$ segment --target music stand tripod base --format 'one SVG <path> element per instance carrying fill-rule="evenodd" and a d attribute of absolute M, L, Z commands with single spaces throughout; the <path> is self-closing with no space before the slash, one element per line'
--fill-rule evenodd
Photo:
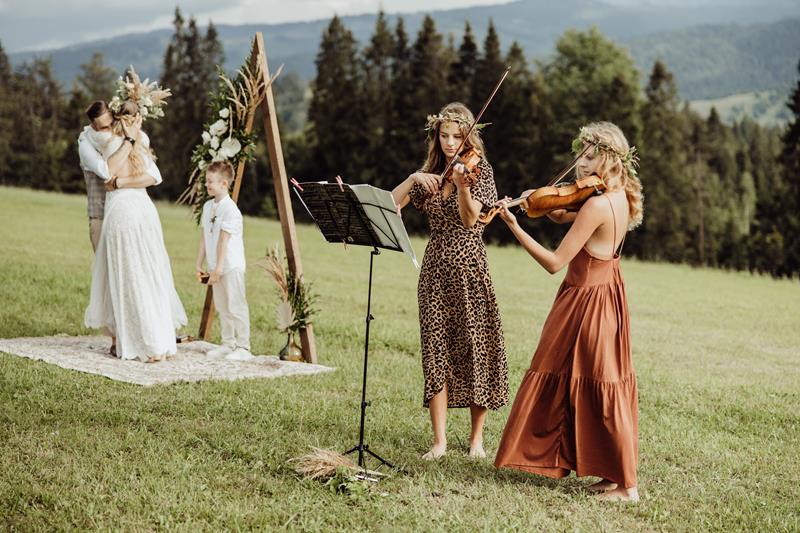
<path fill-rule="evenodd" d="M 370 253 L 370 268 L 368 290 L 368 302 L 367 309 L 365 339 L 362 391 L 361 412 L 359 432 L 359 442 L 352 448 L 345 452 L 345 456 L 358 451 L 358 466 L 364 469 L 364 479 L 370 480 L 367 475 L 366 467 L 365 454 L 367 454 L 378 460 L 380 463 L 394 469 L 396 467 L 388 461 L 384 459 L 376 453 L 369 449 L 369 445 L 364 443 L 364 434 L 366 409 L 371 403 L 366 401 L 366 388 L 368 361 L 369 340 L 370 324 L 374 317 L 371 313 L 371 298 L 372 278 L 374 257 L 380 254 L 380 249 L 374 248 Z"/>

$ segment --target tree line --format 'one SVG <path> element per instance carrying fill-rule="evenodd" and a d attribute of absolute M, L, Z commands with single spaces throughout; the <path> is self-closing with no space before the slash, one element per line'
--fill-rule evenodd
<path fill-rule="evenodd" d="M 283 135 L 287 172 L 301 181 L 327 179 L 340 174 L 349 183 L 369 183 L 388 190 L 422 165 L 426 151 L 425 119 L 450 101 L 462 101 L 476 113 L 508 64 L 512 72 L 481 120 L 492 124 L 482 131 L 501 197 L 546 184 L 550 177 L 571 159 L 570 144 L 580 126 L 600 119 L 616 122 L 639 151 L 645 199 L 645 223 L 626 240 L 626 253 L 644 259 L 686 263 L 793 276 L 800 271 L 800 82 L 787 103 L 793 117 L 786 129 L 765 128 L 748 119 L 727 126 L 714 109 L 706 119 L 694 112 L 682 101 L 668 66 L 656 60 L 644 84 L 628 52 L 603 36 L 597 29 L 567 31 L 558 39 L 552 57 L 531 63 L 517 42 L 504 49 L 491 20 L 483 43 L 478 43 L 468 22 L 460 39 L 439 33 L 432 18 L 426 17 L 415 36 L 408 35 L 401 17 L 392 28 L 380 12 L 371 39 L 362 47 L 338 17 L 333 18 L 322 35 L 303 129 L 295 115 L 280 112 L 284 102 L 293 110 L 302 108 L 304 86 L 293 76 L 280 77 L 275 87 L 281 125 L 297 131 Z M 101 53 L 86 63 L 66 94 L 54 80 L 49 61 L 41 58 L 12 70 L 0 44 L 0 183 L 72 192 L 84 189 L 74 142 L 85 121 L 83 110 L 90 100 L 110 97 L 117 74 L 104 65 Z M 208 92 L 215 87 L 216 66 L 223 63 L 223 50 L 213 23 L 202 34 L 193 18 L 186 20 L 176 9 L 173 36 L 165 52 L 161 83 L 174 91 L 164 119 L 148 127 L 165 180 L 152 194 L 174 200 L 185 187 L 190 155 L 207 117 Z M 247 167 L 240 203 L 246 213 L 275 216 L 274 200 L 266 149 L 261 142 L 256 162 Z M 547 245 L 556 246 L 565 228 L 545 221 L 529 221 L 531 232 Z M 486 237 L 499 243 L 512 240 L 499 221 L 487 227 Z M 410 208 L 403 217 L 411 231 L 424 231 L 424 218 Z"/>

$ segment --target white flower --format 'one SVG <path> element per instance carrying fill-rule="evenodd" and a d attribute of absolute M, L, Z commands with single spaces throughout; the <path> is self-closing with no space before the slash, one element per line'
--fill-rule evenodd
<path fill-rule="evenodd" d="M 205 131 L 202 134 L 202 138 L 204 146 L 205 145 L 209 144 L 211 137 L 209 133 L 210 132 Z"/>
<path fill-rule="evenodd" d="M 209 133 L 213 136 L 218 136 L 226 132 L 227 129 L 227 125 L 225 121 L 221 119 L 219 119 L 209 127 Z"/>
<path fill-rule="evenodd" d="M 140 112 L 143 118 L 148 116 L 148 109 L 146 106 L 142 106 L 140 109 Z"/>
<path fill-rule="evenodd" d="M 229 137 L 224 140 L 219 151 L 221 153 L 228 159 L 230 159 L 240 152 L 241 148 L 240 142 L 236 138 Z"/>
<path fill-rule="evenodd" d="M 226 159 L 224 155 L 223 156 L 222 151 L 219 151 L 213 156 L 212 161 L 216 162 L 217 161 L 223 161 Z"/>
<path fill-rule="evenodd" d="M 228 118 L 230 113 L 230 111 L 228 108 L 224 108 L 219 111 L 219 116 L 224 119 Z"/>
<path fill-rule="evenodd" d="M 219 139 L 217 136 L 213 136 L 210 140 L 210 144 L 211 148 L 215 150 L 218 149 L 220 144 Z"/>
<path fill-rule="evenodd" d="M 200 160 L 198 164 L 198 168 L 201 170 L 203 170 L 206 168 L 207 164 L 208 163 L 204 160 Z"/>

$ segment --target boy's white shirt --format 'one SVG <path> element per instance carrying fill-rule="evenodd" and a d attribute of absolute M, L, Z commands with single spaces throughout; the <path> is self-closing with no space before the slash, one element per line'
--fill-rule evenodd
<path fill-rule="evenodd" d="M 215 200 L 211 199 L 204 204 L 201 220 L 205 249 L 206 260 L 209 272 L 216 268 L 216 253 L 220 233 L 223 229 L 230 236 L 227 242 L 222 274 L 238 269 L 244 271 L 246 267 L 243 239 L 243 218 L 237 204 L 227 195 L 219 201 L 214 211 L 215 221 L 211 221 L 211 213 Z"/>
<path fill-rule="evenodd" d="M 111 177 L 108 167 L 107 160 L 121 146 L 123 139 L 108 132 L 100 132 L 95 130 L 90 126 L 85 126 L 78 138 L 80 165 L 82 169 L 93 173 L 105 181 L 109 181 Z M 145 173 L 153 177 L 156 185 L 160 184 L 163 180 L 159 170 L 152 158 L 147 156 Z M 140 130 L 140 141 L 145 147 L 149 147 L 149 138 L 145 132 Z"/>

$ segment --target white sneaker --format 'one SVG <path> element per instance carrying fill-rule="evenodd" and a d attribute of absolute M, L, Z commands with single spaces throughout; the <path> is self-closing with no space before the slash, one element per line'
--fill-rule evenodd
<path fill-rule="evenodd" d="M 206 353 L 207 359 L 218 360 L 223 359 L 227 355 L 233 351 L 231 347 L 225 345 L 221 345 L 218 347 L 210 350 Z"/>
<path fill-rule="evenodd" d="M 232 361 L 247 361 L 253 359 L 254 357 L 251 352 L 247 349 L 242 347 L 238 347 L 227 355 L 225 359 Z"/>

